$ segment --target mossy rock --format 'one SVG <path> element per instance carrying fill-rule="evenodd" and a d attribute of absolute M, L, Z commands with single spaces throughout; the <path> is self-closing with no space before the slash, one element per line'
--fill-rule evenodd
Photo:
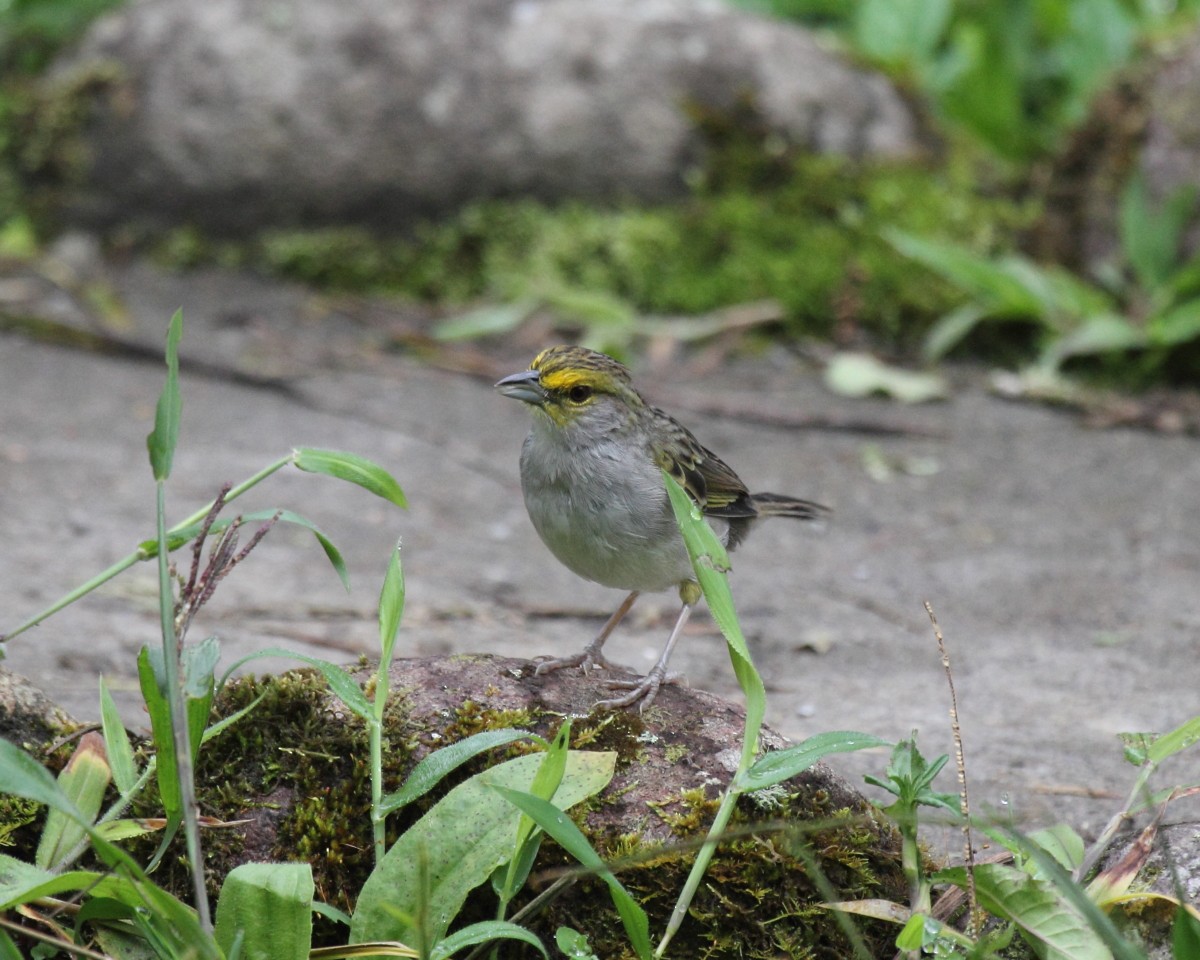
<path fill-rule="evenodd" d="M 591 705 L 606 695 L 602 679 L 567 671 L 536 678 L 528 661 L 485 656 L 399 660 L 392 669 L 385 752 L 385 790 L 396 789 L 411 766 L 434 749 L 481 730 L 516 726 L 551 736 L 566 716 L 573 716 L 572 746 L 618 752 L 614 781 L 576 817 L 602 857 L 632 862 L 620 879 L 649 912 L 652 929 L 662 931 L 695 854 L 695 840 L 703 835 L 738 759 L 743 710 L 704 691 L 667 687 L 647 712 L 591 713 Z M 206 745 L 198 769 L 200 804 L 205 815 L 245 824 L 204 834 L 210 893 L 234 865 L 250 860 L 306 860 L 313 865 L 318 897 L 348 912 L 371 867 L 368 746 L 365 725 L 330 694 L 319 674 L 302 669 L 275 677 L 237 680 L 220 697 L 217 710 L 224 715 L 262 697 L 254 712 Z M 850 949 L 833 914 L 823 909 L 807 863 L 815 865 L 843 899 L 874 897 L 905 899 L 897 834 L 868 802 L 822 764 L 763 795 L 743 797 L 732 825 L 737 836 L 720 848 L 670 954 L 698 958 L 845 957 Z M 586 931 L 599 957 L 617 958 L 631 955 L 602 882 L 584 879 L 527 924 L 549 944 L 560 923 Z M 499 760 L 533 748 L 520 742 L 463 768 L 420 804 L 389 821 L 389 843 L 455 783 Z M 487 886 L 469 900 L 462 922 L 495 916 Z M 566 854 L 547 841 L 533 872 L 572 865 Z M 170 888 L 188 889 L 185 865 L 179 856 L 157 875 Z M 895 930 L 860 924 L 868 942 L 886 954 Z M 762 738 L 768 750 L 787 745 L 769 730 Z M 369 684 L 372 672 L 364 664 L 355 677 Z M 328 927 L 322 935 L 334 942 L 345 933 Z"/>

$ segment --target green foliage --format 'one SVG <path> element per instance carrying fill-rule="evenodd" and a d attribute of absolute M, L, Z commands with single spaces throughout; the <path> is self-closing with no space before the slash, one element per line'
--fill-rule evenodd
<path fill-rule="evenodd" d="M 825 0 L 733 0 L 740 5 L 832 29 L 853 50 L 915 86 L 946 121 L 967 132 L 1000 157 L 1019 162 L 1046 155 L 1082 119 L 1091 99 L 1116 71 L 1131 61 L 1141 40 L 1163 31 L 1173 22 L 1194 20 L 1200 5 L 1194 0 L 1163 4 L 1133 0 L 1011 0 L 1002 4 L 971 0 L 863 0 L 835 5 Z"/>
<path fill-rule="evenodd" d="M 1176 356 L 1188 354 L 1200 338 L 1200 254 L 1184 261 L 1180 254 L 1183 234 L 1195 210 L 1195 191 L 1185 187 L 1158 205 L 1152 204 L 1139 174 L 1128 181 L 1120 199 L 1119 234 L 1126 271 L 1108 270 L 1105 287 L 1081 279 L 1059 267 L 1040 264 L 1013 253 L 988 258 L 951 244 L 889 228 L 882 234 L 896 249 L 942 277 L 966 296 L 966 301 L 943 315 L 927 333 L 924 350 L 928 359 L 937 361 L 983 325 L 1020 323 L 1036 332 L 1037 364 L 1041 372 L 1053 375 L 1069 360 L 1083 357 L 1120 358 L 1133 351 L 1142 359 L 1138 365 L 1125 365 L 1117 372 L 1125 383 L 1137 383 L 1157 374 Z"/>
<path fill-rule="evenodd" d="M 878 236 L 885 225 L 934 236 L 982 253 L 1011 244 L 1018 230 L 1029 223 L 1034 209 L 991 194 L 985 170 L 966 155 L 956 155 L 941 171 L 910 164 L 858 165 L 842 158 L 801 156 L 767 162 L 760 146 L 737 131 L 719 130 L 710 170 L 691 196 L 674 205 L 598 208 L 572 201 L 553 207 L 531 200 L 485 202 L 467 208 L 443 223 L 424 227 L 410 240 L 387 239 L 353 227 L 266 233 L 249 243 L 211 242 L 190 229 L 176 231 L 157 248 L 161 262 L 185 265 L 206 262 L 246 265 L 334 290 L 396 293 L 452 307 L 482 300 L 510 305 L 469 318 L 465 333 L 504 332 L 538 308 L 549 310 L 563 325 L 583 329 L 596 344 L 621 350 L 646 315 L 693 315 L 762 299 L 778 301 L 788 334 L 826 336 L 835 330 L 861 330 L 889 344 L 908 345 L 919 337 L 929 317 L 951 308 L 951 289 L 919 271 Z M 462 335 L 451 325 L 444 335 Z"/>

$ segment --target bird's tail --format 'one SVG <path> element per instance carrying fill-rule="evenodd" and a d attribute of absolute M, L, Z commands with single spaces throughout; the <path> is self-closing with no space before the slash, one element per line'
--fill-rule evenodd
<path fill-rule="evenodd" d="M 817 503 L 784 495 L 769 493 L 756 493 L 751 496 L 760 517 L 776 516 L 789 517 L 802 520 L 813 521 L 826 519 L 831 512 L 829 508 Z"/>

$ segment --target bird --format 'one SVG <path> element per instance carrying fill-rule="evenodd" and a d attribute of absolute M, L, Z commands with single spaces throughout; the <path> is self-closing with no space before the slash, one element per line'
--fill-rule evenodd
<path fill-rule="evenodd" d="M 779 516 L 811 521 L 827 515 L 829 509 L 812 501 L 771 493 L 751 493 L 735 472 L 673 417 L 647 403 L 635 387 L 629 370 L 613 357 L 581 346 L 561 345 L 542 350 L 526 369 L 503 378 L 494 385 L 499 394 L 526 404 L 533 418 L 518 461 L 524 502 L 535 530 L 554 556 L 577 576 L 629 593 L 587 647 L 576 655 L 539 661 L 537 675 L 570 667 L 614 669 L 602 652 L 604 643 L 641 594 L 677 587 L 682 607 L 660 657 L 648 673 L 638 680 L 609 680 L 608 687 L 629 692 L 597 703 L 596 708 L 614 710 L 638 704 L 641 711 L 651 704 L 662 685 L 677 678 L 667 674 L 667 663 L 692 610 L 702 595 L 666 490 L 664 471 L 680 484 L 730 551 L 741 544 L 758 519 Z"/>

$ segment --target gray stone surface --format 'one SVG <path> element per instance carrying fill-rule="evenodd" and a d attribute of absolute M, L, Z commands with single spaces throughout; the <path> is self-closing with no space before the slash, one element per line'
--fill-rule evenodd
<path fill-rule="evenodd" d="M 635 371 L 653 399 L 677 414 L 754 486 L 826 501 L 837 512 L 826 533 L 780 520 L 761 526 L 734 558 L 733 590 L 752 649 L 769 689 L 768 721 L 792 739 L 843 728 L 899 739 L 917 728 L 928 755 L 951 751 L 946 686 L 922 600 L 936 608 L 953 659 L 973 805 L 1026 825 L 1064 820 L 1097 831 L 1124 800 L 1135 771 L 1123 761 L 1117 732 L 1170 729 L 1200 710 L 1200 457 L 1195 439 L 1085 430 L 1070 414 L 993 399 L 969 370 L 949 403 L 916 409 L 830 397 L 812 372 L 783 352 L 773 352 L 699 375 L 681 364 Z M 500 341 L 487 345 L 478 377 L 438 368 L 386 345 L 412 341 L 421 325 L 409 309 L 385 302 L 334 301 L 294 288 L 216 271 L 174 276 L 137 265 L 114 275 L 135 327 L 123 335 L 159 349 L 171 311 L 185 306 L 184 356 L 233 370 L 284 376 L 291 394 L 184 371 L 184 429 L 168 498 L 171 517 L 188 515 L 226 480 L 241 480 L 299 443 L 347 449 L 375 458 L 398 476 L 412 503 L 404 513 L 358 489 L 293 471 L 278 475 L 247 499 L 246 510 L 282 504 L 313 519 L 344 549 L 355 588 L 346 595 L 308 533 L 281 528 L 226 582 L 193 627 L 194 638 L 218 634 L 226 662 L 260 647 L 279 646 L 340 661 L 375 649 L 374 604 L 391 544 L 402 537 L 409 596 L 399 655 L 485 651 L 507 656 L 553 655 L 582 648 L 620 597 L 560 568 L 532 531 L 521 502 L 516 462 L 527 414 L 491 390 L 495 376 L 522 368 L 541 342 Z M 0 332 L 0 629 L 6 629 L 126 553 L 151 531 L 154 499 L 144 445 L 162 376 L 162 362 L 68 351 Z M 153 569 L 145 564 L 9 645 L 8 666 L 29 676 L 76 716 L 96 716 L 96 675 L 107 675 L 131 724 L 144 725 L 133 676 L 136 650 L 157 640 Z M 787 431 L 694 414 L 697 404 L 717 399 L 774 411 L 849 416 L 920 427 L 934 433 L 872 438 L 846 431 Z M 695 616 L 672 661 L 695 686 L 738 698 L 723 642 L 706 615 Z M 675 614 L 674 598 L 648 595 L 610 644 L 612 658 L 643 670 L 653 662 Z M 1157 785 L 1197 780 L 1195 751 L 1164 767 Z M 840 772 L 882 771 L 885 755 L 865 752 L 833 761 Z M 921 467 L 879 483 L 865 469 L 864 457 Z M 481 366 L 478 355 L 441 354 L 464 368 Z"/>
<path fill-rule="evenodd" d="M 91 167 L 86 184 L 70 199 L 74 218 L 93 225 L 142 221 L 154 226 L 193 221 L 226 233 L 275 225 L 350 221 L 403 230 L 419 217 L 441 215 L 466 201 L 499 195 L 659 199 L 679 195 L 703 148 L 689 109 L 731 113 L 752 103 L 768 131 L 816 151 L 892 155 L 915 151 L 917 132 L 910 110 L 881 76 L 849 66 L 797 27 L 744 13 L 714 0 L 373 0 L 262 3 L 255 0 L 141 0 L 98 22 L 77 52 L 61 64 L 54 83 L 111 61 L 120 65 L 119 79 L 101 89 L 86 141 Z"/>

